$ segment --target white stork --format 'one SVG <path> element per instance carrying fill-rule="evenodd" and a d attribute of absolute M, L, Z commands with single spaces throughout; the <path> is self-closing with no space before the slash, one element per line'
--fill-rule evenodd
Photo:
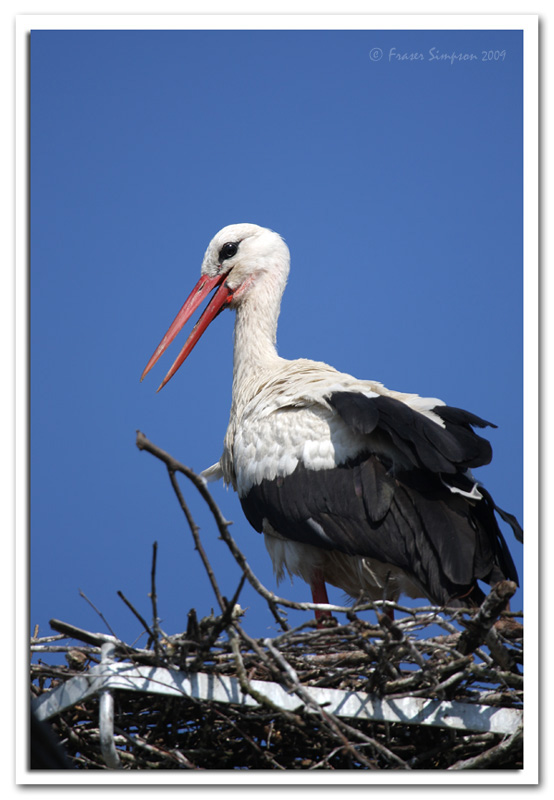
<path fill-rule="evenodd" d="M 251 224 L 235 224 L 218 231 L 206 250 L 199 280 L 145 368 L 142 380 L 211 290 L 216 290 L 159 389 L 174 375 L 215 317 L 226 307 L 236 310 L 232 404 L 221 460 L 201 474 L 208 480 L 223 479 L 237 490 L 242 507 L 251 525 L 264 535 L 278 581 L 286 570 L 310 584 L 314 603 L 328 603 L 326 582 L 341 588 L 351 597 L 396 600 L 400 594 L 425 598 L 438 605 L 478 604 L 484 596 L 476 581 L 517 580 L 517 572 L 495 517 L 495 510 L 521 541 L 522 531 L 515 518 L 497 507 L 488 493 L 469 471 L 491 461 L 491 444 L 472 430 L 492 424 L 471 413 L 445 405 L 441 400 L 389 390 L 377 382 L 357 379 L 319 361 L 282 359 L 276 352 L 277 321 L 290 263 L 288 246 L 276 232 Z"/>

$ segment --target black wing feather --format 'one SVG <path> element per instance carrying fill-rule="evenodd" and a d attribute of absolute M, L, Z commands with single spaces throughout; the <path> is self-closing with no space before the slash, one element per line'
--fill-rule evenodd
<path fill-rule="evenodd" d="M 413 473 L 396 473 L 394 479 L 378 455 L 366 455 L 362 463 L 349 463 L 332 470 L 308 470 L 300 463 L 292 474 L 278 480 L 263 480 L 261 484 L 253 486 L 241 502 L 246 516 L 256 530 L 261 531 L 266 518 L 272 527 L 290 539 L 328 550 L 369 557 L 401 568 L 418 583 L 432 602 L 446 604 L 469 591 L 477 579 L 492 582 L 505 578 L 517 581 L 517 574 L 504 539 L 494 516 L 494 508 L 484 501 L 473 502 L 459 494 L 453 494 L 435 475 L 415 481 Z M 376 477 L 384 474 L 386 478 L 376 493 Z M 321 536 L 313 522 L 325 532 Z"/>
<path fill-rule="evenodd" d="M 444 422 L 445 428 L 399 401 L 388 397 L 369 398 L 357 392 L 335 392 L 328 399 L 346 424 L 360 434 L 384 433 L 400 452 L 411 468 L 400 468 L 382 453 L 367 451 L 333 469 L 312 471 L 300 462 L 293 474 L 253 486 L 241 501 L 246 516 L 256 530 L 261 531 L 265 518 L 276 531 L 288 538 L 328 550 L 369 557 L 400 567 L 422 587 L 431 601 L 440 604 L 448 603 L 470 591 L 478 579 L 493 583 L 503 578 L 518 580 L 514 564 L 495 517 L 495 511 L 512 526 L 517 537 L 521 530 L 514 517 L 499 509 L 485 490 L 480 488 L 483 500 L 476 500 L 450 490 L 446 482 L 465 492 L 470 492 L 475 482 L 465 474 L 466 469 L 488 463 L 491 457 L 491 444 L 474 432 L 472 426 L 484 427 L 492 424 L 469 412 L 444 405 L 432 409 Z"/>
<path fill-rule="evenodd" d="M 355 430 L 368 434 L 378 429 L 388 434 L 396 446 L 414 467 L 421 467 L 437 472 L 452 474 L 462 469 L 473 468 L 488 464 L 492 457 L 492 449 L 488 441 L 474 432 L 472 426 L 484 427 L 492 424 L 469 412 L 446 406 L 436 406 L 431 410 L 444 421 L 444 428 L 426 416 L 397 399 L 384 396 L 370 397 L 354 392 L 335 392 L 327 399 L 347 424 Z M 365 409 L 369 422 L 364 428 L 361 418 Z"/>

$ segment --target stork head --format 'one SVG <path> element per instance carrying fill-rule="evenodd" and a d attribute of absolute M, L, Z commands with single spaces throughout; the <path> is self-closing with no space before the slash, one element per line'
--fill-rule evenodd
<path fill-rule="evenodd" d="M 225 308 L 234 308 L 246 300 L 257 284 L 264 283 L 271 284 L 280 296 L 285 285 L 289 267 L 289 253 L 287 245 L 277 233 L 254 224 L 242 223 L 227 226 L 219 231 L 210 242 L 203 259 L 200 278 L 149 361 L 141 377 L 141 382 L 195 311 L 212 290 L 216 290 L 197 323 L 192 330 L 180 353 L 158 389 L 162 388 L 181 366 L 213 319 Z"/>

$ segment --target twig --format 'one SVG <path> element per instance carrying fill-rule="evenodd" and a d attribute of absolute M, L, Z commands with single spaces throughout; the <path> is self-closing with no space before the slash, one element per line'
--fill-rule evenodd
<path fill-rule="evenodd" d="M 230 642 L 235 658 L 236 672 L 241 688 L 244 693 L 249 695 L 259 704 L 266 707 L 292 721 L 297 721 L 297 715 L 284 709 L 280 706 L 276 704 L 268 697 L 254 688 L 248 680 L 238 645 L 237 636 L 236 632 L 230 627 L 229 632 Z"/>
<path fill-rule="evenodd" d="M 156 540 L 153 544 L 151 575 L 151 590 L 150 594 L 152 606 L 152 614 L 153 618 L 152 623 L 152 629 L 154 634 L 153 643 L 156 655 L 159 656 L 160 652 L 160 634 L 159 621 L 157 607 L 156 577 L 157 551 L 158 544 Z"/>
<path fill-rule="evenodd" d="M 500 757 L 504 757 L 513 750 L 519 747 L 523 738 L 523 728 L 519 727 L 513 734 L 506 738 L 497 745 L 485 751 L 474 757 L 459 761 L 447 768 L 450 770 L 483 769 L 489 768 L 495 764 Z"/>
<path fill-rule="evenodd" d="M 84 593 L 80 588 L 79 593 L 82 598 L 89 604 L 102 620 L 110 632 L 113 637 L 117 639 L 118 638 L 104 616 L 100 611 Z"/>
<path fill-rule="evenodd" d="M 195 543 L 195 547 L 199 553 L 220 607 L 223 612 L 225 611 L 225 604 L 212 568 L 199 536 L 199 529 L 195 522 L 185 501 L 175 475 L 175 470 L 168 466 L 168 471 L 171 483 L 180 505 L 186 517 Z"/>
<path fill-rule="evenodd" d="M 39 637 L 35 635 L 31 637 L 30 642 L 31 645 L 35 645 L 50 643 L 48 642 L 60 641 L 68 637 L 61 634 L 52 635 L 43 637 Z"/>
<path fill-rule="evenodd" d="M 155 636 L 147 622 L 129 600 L 125 596 L 119 589 L 117 594 L 123 601 L 143 626 L 145 630 L 148 634 L 152 641 L 155 641 Z"/>

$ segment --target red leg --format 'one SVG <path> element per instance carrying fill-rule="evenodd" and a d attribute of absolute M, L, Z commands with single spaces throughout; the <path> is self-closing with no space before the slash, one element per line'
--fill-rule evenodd
<path fill-rule="evenodd" d="M 312 593 L 313 602 L 316 603 L 329 604 L 329 601 L 325 583 L 322 574 L 320 570 L 315 570 L 310 585 Z M 324 620 L 332 619 L 332 615 L 329 611 L 319 610 L 315 609 L 315 616 L 317 621 L 318 627 L 323 627 L 325 624 Z"/>

